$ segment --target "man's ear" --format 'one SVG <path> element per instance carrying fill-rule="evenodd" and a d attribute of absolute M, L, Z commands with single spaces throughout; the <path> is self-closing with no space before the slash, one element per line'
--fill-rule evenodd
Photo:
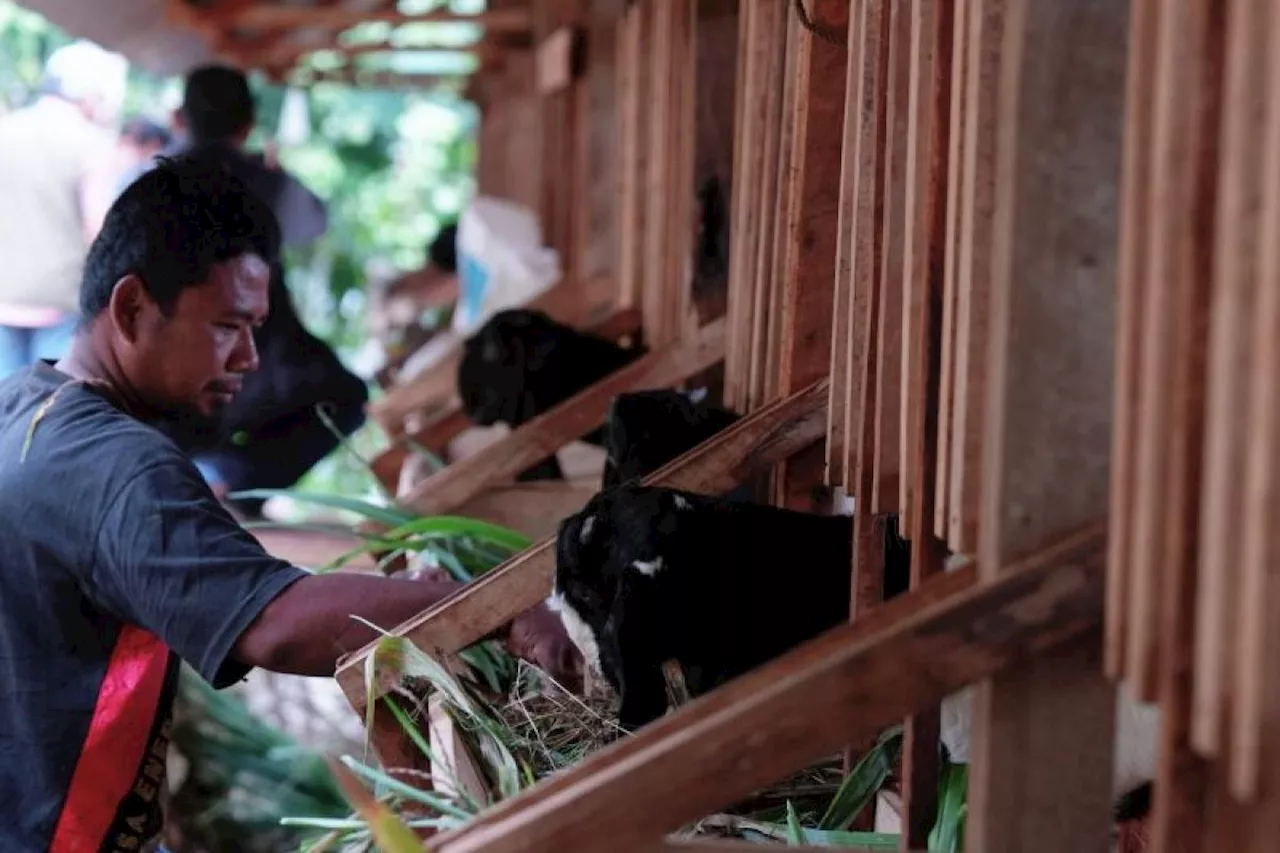
<path fill-rule="evenodd" d="M 107 310 L 112 323 L 122 337 L 131 345 L 136 344 L 144 311 L 151 302 L 140 277 L 131 273 L 119 279 L 113 288 Z"/>

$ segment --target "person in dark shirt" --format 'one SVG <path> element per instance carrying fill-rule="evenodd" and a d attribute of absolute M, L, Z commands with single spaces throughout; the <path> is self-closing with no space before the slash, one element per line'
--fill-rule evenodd
<path fill-rule="evenodd" d="M 271 269 L 271 314 L 254 333 L 262 367 L 246 379 L 242 394 L 221 412 L 219 428 L 186 445 L 204 476 L 242 519 L 258 518 L 265 502 L 262 498 L 226 498 L 228 493 L 254 489 L 289 488 L 339 445 L 339 436 L 350 436 L 365 423 L 369 392 L 365 381 L 344 366 L 332 349 L 305 328 L 292 305 L 283 264 L 276 262 Z M 247 184 L 276 216 L 285 246 L 304 246 L 321 236 L 329 226 L 325 203 L 297 179 L 265 157 L 244 147 L 256 121 L 256 105 L 245 75 L 236 68 L 216 64 L 197 67 L 185 76 L 183 102 L 174 117 L 176 138 L 162 156 L 184 153 L 216 160 Z M 121 189 L 152 166 L 148 161 L 126 173 L 120 180 Z M 326 414 L 328 425 L 316 411 L 317 406 Z"/>
<path fill-rule="evenodd" d="M 171 434 L 200 431 L 229 403 L 259 362 L 253 332 L 269 314 L 269 269 L 276 256 L 279 233 L 269 209 L 233 175 L 198 158 L 174 158 L 137 179 L 113 204 L 87 258 L 80 299 L 82 319 L 69 354 L 57 363 L 42 361 L 0 382 L 0 724 L 0 851 L 74 853 L 141 849 L 161 829 L 160 800 L 179 659 L 218 689 L 235 683 L 256 666 L 293 675 L 332 676 L 337 658 L 376 637 L 356 616 L 389 629 L 458 589 L 443 579 L 408 580 L 352 573 L 314 574 L 272 557 L 231 517 Z M 555 616 L 542 605 L 515 619 L 503 636 L 512 652 L 575 684 L 582 664 Z"/>

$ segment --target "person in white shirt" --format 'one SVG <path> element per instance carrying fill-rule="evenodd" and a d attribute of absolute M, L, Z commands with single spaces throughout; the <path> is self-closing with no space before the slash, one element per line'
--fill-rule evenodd
<path fill-rule="evenodd" d="M 0 270 L 0 378 L 43 358 L 56 359 L 65 354 L 76 326 L 80 280 L 88 246 L 98 229 L 86 217 L 90 168 L 115 144 L 111 128 L 121 111 L 127 84 L 128 64 L 124 57 L 83 40 L 55 50 L 46 63 L 39 96 L 31 104 L 0 116 Z"/>

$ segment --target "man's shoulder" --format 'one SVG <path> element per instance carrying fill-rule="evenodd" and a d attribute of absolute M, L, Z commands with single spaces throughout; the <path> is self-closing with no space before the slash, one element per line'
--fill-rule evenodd
<path fill-rule="evenodd" d="M 187 459 L 167 435 L 124 412 L 99 388 L 59 375 L 46 366 L 38 365 L 0 382 L 0 474 L 22 472 L 38 478 L 51 471 L 75 471 L 79 480 L 93 480 L 96 475 L 128 479 L 157 464 L 183 464 Z"/>

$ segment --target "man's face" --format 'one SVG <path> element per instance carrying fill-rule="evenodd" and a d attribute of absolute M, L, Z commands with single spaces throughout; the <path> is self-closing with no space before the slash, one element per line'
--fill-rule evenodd
<path fill-rule="evenodd" d="M 256 369 L 259 361 L 252 333 L 267 317 L 270 267 L 257 256 L 245 255 L 214 265 L 206 283 L 184 290 L 167 318 L 148 297 L 141 300 L 133 343 L 122 358 L 132 384 L 145 403 L 176 419 L 211 422 L 239 391 L 244 375 Z"/>

